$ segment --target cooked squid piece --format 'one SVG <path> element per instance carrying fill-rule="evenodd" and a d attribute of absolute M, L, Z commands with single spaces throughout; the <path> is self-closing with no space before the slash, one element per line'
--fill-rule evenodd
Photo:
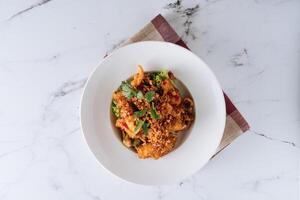
<path fill-rule="evenodd" d="M 144 72 L 142 66 L 138 64 L 138 71 L 131 81 L 123 81 L 118 90 L 114 92 L 112 100 L 112 112 L 116 118 L 115 125 L 120 131 L 122 136 L 122 141 L 125 146 L 134 150 L 140 159 L 150 158 L 157 159 L 171 152 L 174 148 L 177 140 L 178 134 L 189 128 L 194 120 L 194 103 L 191 97 L 182 97 L 178 89 L 174 83 L 175 77 L 172 72 L 165 70 L 158 72 Z"/>

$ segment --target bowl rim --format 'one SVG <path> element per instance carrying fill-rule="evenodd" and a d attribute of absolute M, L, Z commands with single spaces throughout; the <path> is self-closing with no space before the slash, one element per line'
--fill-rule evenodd
<path fill-rule="evenodd" d="M 209 66 L 200 57 L 190 50 L 176 44 L 164 41 L 140 41 L 134 43 L 128 44 L 124 46 L 119 47 L 111 52 L 111 53 L 102 58 L 90 73 L 83 88 L 80 100 L 79 117 L 81 134 L 84 140 L 88 147 L 89 151 L 93 154 L 94 158 L 101 167 L 110 174 L 119 179 L 128 183 L 133 183 L 139 185 L 169 185 L 182 180 L 183 179 L 189 177 L 206 166 L 209 161 L 215 154 L 218 147 L 224 134 L 225 127 L 226 121 L 226 109 L 225 98 L 222 94 L 221 100 L 223 116 L 222 125 L 220 125 L 221 129 L 220 133 L 216 139 L 218 141 L 218 145 L 215 148 L 215 153 L 212 153 L 208 156 L 211 158 L 207 159 L 204 164 L 191 172 L 184 177 L 177 178 L 175 181 L 169 182 L 163 182 L 159 184 L 143 183 L 136 182 L 119 176 L 106 167 L 101 162 L 97 157 L 95 153 L 87 140 L 86 134 L 83 127 L 83 122 L 82 118 L 83 114 L 82 107 L 83 109 L 84 94 L 85 96 L 87 86 L 94 74 L 104 61 L 112 56 L 121 49 L 126 48 L 129 46 L 141 45 L 146 43 L 151 44 L 156 44 L 169 45 L 173 47 L 182 49 L 198 59 L 204 64 L 206 69 L 211 73 L 214 82 L 215 82 L 223 95 L 223 90 L 215 74 Z M 193 122 L 196 123 L 196 120 Z"/>

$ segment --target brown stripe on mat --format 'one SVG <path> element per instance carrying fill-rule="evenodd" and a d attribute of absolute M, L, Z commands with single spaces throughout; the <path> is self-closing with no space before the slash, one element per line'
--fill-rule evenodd
<path fill-rule="evenodd" d="M 224 93 L 224 96 L 226 104 L 226 111 L 228 116 L 229 114 L 232 118 L 237 124 L 241 129 L 244 132 L 248 130 L 250 128 L 248 123 L 247 122 L 244 118 L 231 101 L 228 96 Z"/>
<path fill-rule="evenodd" d="M 228 115 L 235 111 L 236 110 L 238 110 L 236 108 L 231 101 L 227 95 L 223 92 L 224 94 L 224 96 L 226 104 L 226 111 Z"/>
<path fill-rule="evenodd" d="M 166 18 L 162 17 L 163 16 L 159 14 L 159 15 L 154 18 L 151 22 L 166 42 L 176 43 L 181 39 L 174 30 L 165 19 Z"/>
<path fill-rule="evenodd" d="M 250 128 L 248 123 L 247 122 L 238 110 L 235 110 L 235 111 L 230 114 L 230 115 L 241 129 L 244 132 L 248 130 L 250 129 L 248 128 Z"/>
<path fill-rule="evenodd" d="M 178 35 L 175 31 L 165 19 L 161 14 L 160 14 L 156 16 L 151 22 L 159 33 L 163 37 L 164 41 L 169 42 L 180 45 L 181 46 L 185 48 L 189 49 L 187 45 L 184 42 Z"/>

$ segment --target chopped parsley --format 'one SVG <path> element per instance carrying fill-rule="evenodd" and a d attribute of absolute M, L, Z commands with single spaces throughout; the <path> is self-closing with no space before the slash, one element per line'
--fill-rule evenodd
<path fill-rule="evenodd" d="M 158 86 L 160 85 L 162 81 L 170 77 L 168 75 L 168 70 L 164 69 L 164 70 L 159 71 L 161 72 L 156 72 L 152 73 L 152 78 L 154 82 L 155 85 Z"/>
<path fill-rule="evenodd" d="M 168 70 L 164 69 L 160 71 L 159 74 L 159 75 L 162 79 L 163 80 L 167 79 L 168 77 L 169 79 Z"/>
<path fill-rule="evenodd" d="M 145 98 L 147 102 L 150 102 L 154 99 L 155 93 L 154 91 L 149 91 L 145 94 Z"/>
<path fill-rule="evenodd" d="M 119 109 L 115 101 L 112 101 L 111 109 L 113 114 L 118 118 L 120 117 L 120 107 Z"/>
<path fill-rule="evenodd" d="M 144 135 L 148 135 L 149 128 L 150 124 L 146 122 L 145 122 L 142 127 Z"/>
<path fill-rule="evenodd" d="M 138 99 L 142 99 L 144 96 L 142 92 L 143 91 L 138 91 L 136 95 L 136 96 Z"/>
<path fill-rule="evenodd" d="M 130 99 L 135 96 L 136 96 L 137 92 L 136 91 L 132 86 L 129 81 L 123 81 L 121 85 L 122 94 L 128 99 Z"/>
<path fill-rule="evenodd" d="M 134 112 L 134 115 L 139 118 L 139 117 L 143 117 L 146 113 L 147 111 L 148 110 L 145 109 L 141 110 Z"/>
<path fill-rule="evenodd" d="M 150 114 L 151 118 L 155 119 L 159 119 L 160 117 L 156 110 L 156 107 L 155 109 L 154 104 L 152 104 L 152 106 L 150 110 Z"/>

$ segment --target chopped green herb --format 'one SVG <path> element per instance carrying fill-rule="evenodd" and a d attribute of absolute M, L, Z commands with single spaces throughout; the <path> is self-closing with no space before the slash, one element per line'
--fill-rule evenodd
<path fill-rule="evenodd" d="M 137 134 L 142 127 L 144 123 L 144 121 L 140 120 L 138 120 L 136 126 L 134 130 L 135 134 L 136 132 Z"/>
<path fill-rule="evenodd" d="M 168 75 L 168 70 L 164 70 L 166 69 L 159 71 L 161 72 L 156 72 L 152 73 L 152 80 L 153 80 L 155 85 L 158 86 L 160 85 L 162 81 L 170 77 Z"/>
<path fill-rule="evenodd" d="M 131 85 L 129 81 L 123 81 L 121 85 L 122 94 L 127 98 L 130 99 L 134 96 L 135 96 L 137 92 L 136 91 Z"/>
<path fill-rule="evenodd" d="M 142 99 L 144 97 L 142 91 L 138 91 L 136 95 L 136 96 L 138 99 Z"/>
<path fill-rule="evenodd" d="M 162 80 L 160 76 L 157 74 L 156 76 L 155 74 L 153 80 L 155 85 L 158 86 L 160 85 Z"/>
<path fill-rule="evenodd" d="M 150 112 L 151 118 L 155 119 L 159 119 L 160 117 L 156 110 L 156 107 L 155 109 L 154 104 L 152 104 L 152 109 L 151 107 Z"/>
<path fill-rule="evenodd" d="M 141 110 L 134 112 L 134 115 L 139 118 L 140 117 L 144 116 L 146 114 L 147 110 L 146 109 L 142 109 L 144 110 Z"/>
<path fill-rule="evenodd" d="M 137 146 L 141 145 L 142 141 L 141 140 L 136 138 L 135 140 L 134 138 L 132 145 L 135 147 L 139 147 Z"/>
<path fill-rule="evenodd" d="M 162 79 L 163 80 L 167 79 L 168 78 L 169 78 L 168 74 L 168 70 L 164 69 L 160 71 L 159 74 L 159 75 Z"/>
<path fill-rule="evenodd" d="M 142 127 L 143 131 L 144 134 L 147 135 L 148 135 L 149 128 L 150 124 L 146 122 L 145 122 Z"/>
<path fill-rule="evenodd" d="M 111 106 L 112 112 L 118 119 L 120 116 L 120 108 L 118 108 L 116 103 L 117 102 L 113 101 Z"/>
<path fill-rule="evenodd" d="M 148 91 L 145 95 L 145 99 L 149 102 L 151 102 L 154 98 L 155 92 L 153 91 Z"/>
<path fill-rule="evenodd" d="M 157 113 L 155 109 L 151 109 L 150 112 L 151 117 L 154 119 L 159 119 L 160 117 Z"/>

